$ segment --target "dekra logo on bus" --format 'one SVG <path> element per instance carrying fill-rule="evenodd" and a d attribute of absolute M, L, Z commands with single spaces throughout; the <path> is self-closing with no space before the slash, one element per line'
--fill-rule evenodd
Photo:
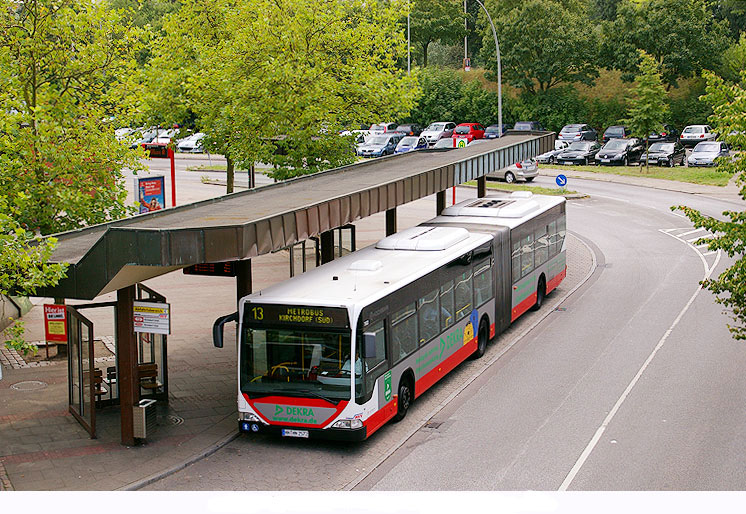
<path fill-rule="evenodd" d="M 314 418 L 315 414 L 312 408 L 304 407 L 297 407 L 289 406 L 283 407 L 279 405 L 275 405 L 275 418 L 283 414 L 283 412 L 285 416 L 292 416 L 310 418 Z"/>

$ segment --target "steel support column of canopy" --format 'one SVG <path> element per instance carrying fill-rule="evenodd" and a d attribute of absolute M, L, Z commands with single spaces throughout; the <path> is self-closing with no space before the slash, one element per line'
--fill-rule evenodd
<path fill-rule="evenodd" d="M 446 207 L 446 191 L 440 191 L 436 193 L 436 216 L 440 215 Z"/>
<path fill-rule="evenodd" d="M 252 293 L 252 274 L 251 259 L 235 261 L 236 273 L 236 282 L 237 304 L 245 296 Z"/>
<path fill-rule="evenodd" d="M 321 264 L 325 264 L 334 260 L 334 234 L 332 230 L 320 233 L 320 242 Z"/>
<path fill-rule="evenodd" d="M 396 233 L 397 227 L 397 213 L 396 208 L 386 210 L 385 216 L 385 222 L 386 236 L 390 236 Z"/>
<path fill-rule="evenodd" d="M 124 288 L 117 290 L 116 323 L 117 339 L 118 381 L 121 415 L 121 444 L 132 447 L 135 443 L 134 432 L 134 414 L 133 409 L 139 402 L 139 386 L 137 378 L 137 339 L 134 331 L 133 320 L 133 305 L 136 295 L 135 284 Z"/>
<path fill-rule="evenodd" d="M 486 176 L 482 176 L 477 178 L 477 195 L 480 199 L 481 198 L 486 196 Z"/>

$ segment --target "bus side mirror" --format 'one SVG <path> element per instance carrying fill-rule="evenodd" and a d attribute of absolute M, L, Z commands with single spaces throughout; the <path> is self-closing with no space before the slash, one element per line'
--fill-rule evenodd
<path fill-rule="evenodd" d="M 365 332 L 367 333 L 363 333 L 363 358 L 376 358 L 376 337 L 375 333 Z"/>
<path fill-rule="evenodd" d="M 213 343 L 216 348 L 223 348 L 223 328 L 226 323 L 231 322 L 238 322 L 238 311 L 233 313 L 219 318 L 214 322 L 213 329 Z"/>

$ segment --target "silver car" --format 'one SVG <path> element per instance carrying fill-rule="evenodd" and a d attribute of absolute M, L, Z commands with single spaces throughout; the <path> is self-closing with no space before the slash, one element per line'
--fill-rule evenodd
<path fill-rule="evenodd" d="M 453 134 L 453 131 L 456 125 L 454 122 L 432 122 L 420 135 L 425 138 L 429 145 L 433 145 L 443 138 L 451 138 Z"/>
<path fill-rule="evenodd" d="M 536 162 L 544 164 L 551 164 L 555 163 L 557 156 L 569 146 L 569 142 L 556 140 L 555 143 L 555 149 L 544 153 L 536 157 Z"/>
<path fill-rule="evenodd" d="M 730 157 L 730 151 L 726 142 L 709 141 L 707 142 L 702 142 L 697 144 L 693 150 L 687 161 L 689 166 L 718 166 L 716 159 L 722 157 Z"/>
<path fill-rule="evenodd" d="M 519 180 L 527 182 L 532 182 L 537 175 L 538 177 L 538 165 L 535 159 L 531 158 L 516 163 L 507 167 L 488 174 L 487 177 L 501 179 L 508 183 L 513 183 Z"/>
<path fill-rule="evenodd" d="M 597 132 L 593 128 L 586 124 L 569 124 L 562 128 L 557 138 L 558 140 L 571 142 L 578 141 L 596 141 L 598 138 Z"/>

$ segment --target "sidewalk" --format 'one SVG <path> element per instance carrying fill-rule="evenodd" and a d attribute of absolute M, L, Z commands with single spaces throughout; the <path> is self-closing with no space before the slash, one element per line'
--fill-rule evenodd
<path fill-rule="evenodd" d="M 0 490 L 102 490 L 137 489 L 160 477 L 178 470 L 214 451 L 237 436 L 235 340 L 231 330 L 226 330 L 226 343 L 223 349 L 213 348 L 211 340 L 212 323 L 217 316 L 235 311 L 235 283 L 233 279 L 195 276 L 175 272 L 147 281 L 147 285 L 166 296 L 173 312 L 172 333 L 168 340 L 169 404 L 158 404 L 158 427 L 144 444 L 132 448 L 120 445 L 119 407 L 109 407 L 96 411 L 97 439 L 92 439 L 68 412 L 67 391 L 67 368 L 65 360 L 32 366 L 26 365 L 4 349 L 0 354 L 4 376 L 0 383 Z M 288 277 L 288 255 L 284 251 L 252 259 L 254 289 L 258 290 Z M 398 208 L 399 230 L 434 216 L 435 200 L 433 196 Z M 382 237 L 385 225 L 384 213 L 357 222 L 358 249 Z M 114 320 L 107 308 L 84 312 L 95 324 L 94 339 L 107 343 L 114 332 Z M 51 303 L 51 299 L 34 299 L 36 305 L 25 317 L 28 341 L 43 340 L 42 303 Z M 569 263 L 577 277 L 587 277 L 591 266 L 590 252 L 578 242 L 573 251 L 578 257 Z M 477 191 L 470 188 L 458 188 L 458 201 L 474 197 Z M 681 185 L 679 190 L 708 194 L 704 191 L 688 191 L 691 185 Z M 110 301 L 114 294 L 100 296 L 96 301 Z M 100 359 L 111 359 L 110 352 L 101 351 Z M 567 289 L 575 287 L 568 272 Z M 586 177 L 562 170 L 568 176 Z M 633 178 L 623 177 L 626 184 Z"/>

